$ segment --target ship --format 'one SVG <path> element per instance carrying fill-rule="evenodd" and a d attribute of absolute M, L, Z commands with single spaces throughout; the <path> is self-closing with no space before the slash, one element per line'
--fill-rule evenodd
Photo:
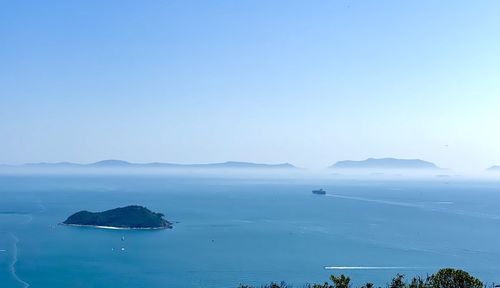
<path fill-rule="evenodd" d="M 326 194 L 326 191 L 322 189 L 318 189 L 320 190 L 313 190 L 312 192 L 313 194 L 324 195 Z"/>

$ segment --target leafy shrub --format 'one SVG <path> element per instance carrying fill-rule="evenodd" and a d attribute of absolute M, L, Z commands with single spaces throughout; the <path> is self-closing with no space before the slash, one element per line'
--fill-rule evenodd
<path fill-rule="evenodd" d="M 481 281 L 462 270 L 448 268 L 440 270 L 434 274 L 428 276 L 425 280 L 419 277 L 413 277 L 410 283 L 405 283 L 404 274 L 397 274 L 386 287 L 391 288 L 483 288 L 485 287 Z M 336 276 L 331 274 L 330 279 L 332 284 L 326 282 L 322 284 L 310 284 L 303 286 L 306 288 L 351 288 L 350 278 L 344 275 Z M 266 285 L 260 287 L 262 288 L 293 288 L 284 282 L 278 283 L 273 283 Z M 359 288 L 374 288 L 374 283 L 367 283 Z M 239 288 L 255 288 L 251 286 L 240 285 Z"/>

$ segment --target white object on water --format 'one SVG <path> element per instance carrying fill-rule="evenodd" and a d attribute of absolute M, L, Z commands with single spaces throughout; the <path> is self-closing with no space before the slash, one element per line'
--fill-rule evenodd
<path fill-rule="evenodd" d="M 122 246 L 121 251 L 125 251 L 125 248 L 123 247 Z"/>
<path fill-rule="evenodd" d="M 412 267 L 392 266 L 325 266 L 324 269 L 327 270 L 394 270 L 398 269 L 402 270 L 407 269 L 417 269 L 417 267 Z"/>

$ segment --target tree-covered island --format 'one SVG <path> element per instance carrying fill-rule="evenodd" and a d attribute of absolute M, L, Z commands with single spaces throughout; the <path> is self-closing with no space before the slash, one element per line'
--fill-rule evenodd
<path fill-rule="evenodd" d="M 155 213 L 142 206 L 132 205 L 127 207 L 117 208 L 101 212 L 80 211 L 68 217 L 62 224 L 73 226 L 85 226 L 101 228 L 128 229 L 159 229 L 172 228 L 172 223 L 164 219 L 164 215 L 161 213 Z"/>

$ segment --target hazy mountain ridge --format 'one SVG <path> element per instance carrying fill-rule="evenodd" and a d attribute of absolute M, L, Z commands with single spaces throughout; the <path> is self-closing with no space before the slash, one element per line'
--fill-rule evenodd
<path fill-rule="evenodd" d="M 0 164 L 0 168 L 4 171 L 14 171 L 23 168 L 44 169 L 69 169 L 73 168 L 77 169 L 98 168 L 115 168 L 119 169 L 126 168 L 140 168 L 185 169 L 209 169 L 236 169 L 274 170 L 292 170 L 296 171 L 301 170 L 305 171 L 309 169 L 295 166 L 289 163 L 282 163 L 272 164 L 237 161 L 231 161 L 211 163 L 198 163 L 192 164 L 170 163 L 159 162 L 137 163 L 113 159 L 108 159 L 90 163 L 60 162 L 44 162 L 20 164 Z M 452 170 L 447 168 L 442 168 L 431 162 L 419 159 L 378 158 L 370 158 L 363 160 L 347 160 L 339 161 L 326 168 L 334 170 L 375 170 L 400 170 L 435 171 Z M 484 172 L 500 172 L 500 165 L 495 165 L 481 171 Z M 374 172 L 382 172 L 380 171 L 371 171 Z"/>
<path fill-rule="evenodd" d="M 408 159 L 386 158 L 367 158 L 369 159 L 357 161 L 353 160 L 349 160 L 339 161 L 328 168 L 332 169 L 442 169 L 435 165 L 434 163 L 418 159 Z"/>
<path fill-rule="evenodd" d="M 22 165 L 27 167 L 46 168 L 208 168 L 228 168 L 235 169 L 233 168 L 250 169 L 299 169 L 293 165 L 288 163 L 270 164 L 230 161 L 218 163 L 188 164 L 154 162 L 148 163 L 135 163 L 119 160 L 109 159 L 111 160 L 104 160 L 92 163 L 84 164 L 68 162 L 47 163 L 43 162 L 39 163 L 29 163 Z"/>
<path fill-rule="evenodd" d="M 486 170 L 486 171 L 491 172 L 500 172 L 500 166 L 496 165 L 495 165 L 491 167 Z"/>

